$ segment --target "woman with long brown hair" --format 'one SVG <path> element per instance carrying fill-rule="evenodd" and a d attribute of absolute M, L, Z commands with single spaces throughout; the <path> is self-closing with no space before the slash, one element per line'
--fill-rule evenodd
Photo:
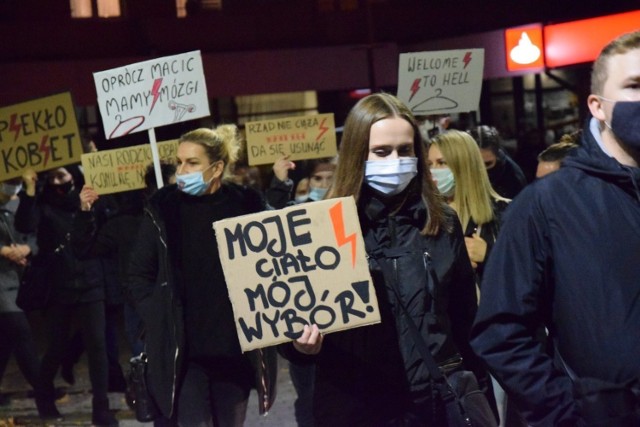
<path fill-rule="evenodd" d="M 318 426 L 441 426 L 444 422 L 443 407 L 415 341 L 408 328 L 408 318 L 402 313 L 404 305 L 437 363 L 458 369 L 463 366 L 482 372 L 466 340 L 476 311 L 476 298 L 472 269 L 466 252 L 461 228 L 454 211 L 442 200 L 431 178 L 422 141 L 413 115 L 405 105 L 392 95 L 377 93 L 364 98 L 356 104 L 346 119 L 334 181 L 327 197 L 355 196 L 382 323 L 336 333 L 323 337 L 316 326 L 306 326 L 303 335 L 284 351 L 288 357 L 315 357 L 317 363 L 316 386 L 314 398 L 314 419 Z"/>

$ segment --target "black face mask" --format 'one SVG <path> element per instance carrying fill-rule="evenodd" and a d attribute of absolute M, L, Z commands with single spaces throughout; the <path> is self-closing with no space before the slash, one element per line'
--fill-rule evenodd
<path fill-rule="evenodd" d="M 43 193 L 43 199 L 45 203 L 67 210 L 76 210 L 79 206 L 79 192 L 74 186 L 73 181 L 59 185 L 53 185 L 49 184 L 45 186 Z"/>
<path fill-rule="evenodd" d="M 67 195 L 72 191 L 74 185 L 75 184 L 71 181 L 65 183 L 57 185 L 53 185 L 52 188 L 55 189 L 56 193 L 57 193 L 62 196 Z"/>
<path fill-rule="evenodd" d="M 617 138 L 629 147 L 640 150 L 640 101 L 617 101 L 614 105 L 610 128 Z"/>

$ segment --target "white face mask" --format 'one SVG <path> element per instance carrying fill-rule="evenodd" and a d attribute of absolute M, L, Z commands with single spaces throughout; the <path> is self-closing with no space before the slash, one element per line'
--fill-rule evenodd
<path fill-rule="evenodd" d="M 386 195 L 395 195 L 401 193 L 409 184 L 417 174 L 417 157 L 405 157 L 397 159 L 385 160 L 366 161 L 365 168 L 365 182 L 372 188 Z"/>
<path fill-rule="evenodd" d="M 446 167 L 447 168 L 431 168 L 430 171 L 434 180 L 436 181 L 437 187 L 441 194 L 446 197 L 453 197 L 455 190 L 455 179 L 453 174 L 450 168 Z"/>

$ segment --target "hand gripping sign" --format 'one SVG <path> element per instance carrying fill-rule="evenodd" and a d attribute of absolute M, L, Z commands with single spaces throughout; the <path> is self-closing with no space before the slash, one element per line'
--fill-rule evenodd
<path fill-rule="evenodd" d="M 266 347 L 297 339 L 301 334 L 305 324 L 317 324 L 323 333 L 338 331 L 381 322 L 375 292 L 369 271 L 354 199 L 349 197 L 321 201 L 219 221 L 213 224 L 222 265 L 234 314 L 239 341 L 243 351 Z"/>

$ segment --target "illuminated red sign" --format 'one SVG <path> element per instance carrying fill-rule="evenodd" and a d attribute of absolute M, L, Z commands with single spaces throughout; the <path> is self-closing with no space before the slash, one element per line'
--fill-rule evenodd
<path fill-rule="evenodd" d="M 505 45 L 507 66 L 507 70 L 512 71 L 539 69 L 544 67 L 544 55 L 543 32 L 541 24 L 533 25 L 514 28 L 505 30 Z"/>
<path fill-rule="evenodd" d="M 558 24 L 544 26 L 544 42 L 546 62 L 546 66 L 551 68 L 594 61 L 602 48 L 612 40 L 625 33 L 638 30 L 640 26 L 640 10 L 636 11 Z"/>

